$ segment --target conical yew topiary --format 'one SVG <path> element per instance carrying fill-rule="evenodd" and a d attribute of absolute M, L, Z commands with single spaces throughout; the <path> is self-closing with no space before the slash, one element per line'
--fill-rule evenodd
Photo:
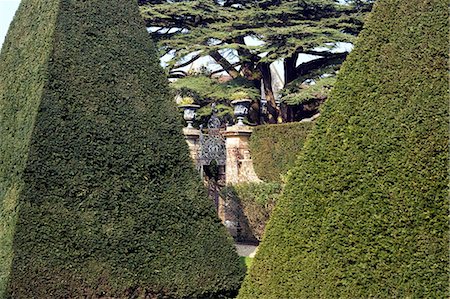
<path fill-rule="evenodd" d="M 356 44 L 340 73 L 337 84 L 295 167 L 291 171 L 283 197 L 276 208 L 250 272 L 237 298 L 443 298 L 448 296 L 448 180 L 447 176 L 449 131 L 448 120 L 448 2 L 443 0 L 379 0 Z"/>
<path fill-rule="evenodd" d="M 138 12 L 137 2 L 128 0 L 23 0 L 12 24 L 2 49 L 0 60 L 0 298 L 193 298 L 216 297 L 237 290 L 245 272 L 227 234 L 218 219 L 189 157 L 187 147 L 181 133 L 181 123 L 154 49 Z"/>

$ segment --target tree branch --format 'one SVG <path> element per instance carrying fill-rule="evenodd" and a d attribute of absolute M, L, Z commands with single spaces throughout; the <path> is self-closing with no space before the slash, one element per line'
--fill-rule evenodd
<path fill-rule="evenodd" d="M 174 65 L 173 69 L 176 69 L 184 67 L 192 63 L 202 57 L 200 54 L 198 54 L 196 55 L 187 61 L 178 65 Z"/>
<path fill-rule="evenodd" d="M 327 57 L 325 57 L 317 59 L 304 63 L 303 63 L 296 67 L 296 76 L 299 77 L 303 76 L 310 72 L 311 70 L 315 70 L 317 69 L 326 67 L 331 65 L 340 64 L 345 60 L 348 54 L 349 53 L 345 52 L 343 53 L 335 53 Z"/>
<path fill-rule="evenodd" d="M 326 58 L 332 58 L 336 57 L 337 54 L 344 54 L 342 53 L 334 53 L 327 51 L 318 51 L 309 50 L 305 51 L 301 51 L 300 53 L 311 55 L 320 56 Z M 347 54 L 349 53 L 347 52 L 343 52 Z"/>
<path fill-rule="evenodd" d="M 216 50 L 209 52 L 209 55 L 227 72 L 232 78 L 236 78 L 240 76 L 240 74 L 229 61 L 225 58 Z"/>
<path fill-rule="evenodd" d="M 210 73 L 210 77 L 215 74 L 220 73 L 225 71 L 226 73 L 226 70 L 225 69 L 221 69 L 219 70 L 213 71 Z M 237 63 L 232 64 L 233 67 L 239 66 L 242 64 L 239 62 Z"/>
<path fill-rule="evenodd" d="M 188 73 L 184 71 L 178 70 L 176 71 L 170 71 L 168 75 L 169 78 L 182 78 L 188 76 Z"/>

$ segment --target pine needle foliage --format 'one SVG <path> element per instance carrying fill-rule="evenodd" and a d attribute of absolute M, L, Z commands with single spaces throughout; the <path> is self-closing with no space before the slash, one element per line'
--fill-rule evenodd
<path fill-rule="evenodd" d="M 295 81 L 291 83 L 291 86 L 287 87 L 283 92 L 282 102 L 291 105 L 299 105 L 307 103 L 309 101 L 317 99 L 322 100 L 327 99 L 336 81 L 336 77 L 330 76 L 331 77 L 313 79 L 310 83 L 300 82 L 300 83 Z"/>
<path fill-rule="evenodd" d="M 350 1 L 345 4 L 336 0 L 258 0 L 254 1 L 236 0 L 155 0 L 141 0 L 141 13 L 159 46 L 162 55 L 169 54 L 174 57 L 167 62 L 170 77 L 176 78 L 189 75 L 182 68 L 203 57 L 211 58 L 221 68 L 213 70 L 214 74 L 225 72 L 233 78 L 244 78 L 253 83 L 257 90 L 263 89 L 268 109 L 259 118 L 268 123 L 277 123 L 280 117 L 284 117 L 276 103 L 273 85 L 274 78 L 270 69 L 270 64 L 276 61 L 284 63 L 284 85 L 300 77 L 312 78 L 310 75 L 322 69 L 341 64 L 348 54 L 329 51 L 321 51 L 316 47 L 325 47 L 330 50 L 337 42 L 352 42 L 362 27 L 363 21 L 374 0 Z M 301 54 L 315 55 L 317 59 L 297 65 Z"/>
<path fill-rule="evenodd" d="M 254 54 L 269 53 L 261 60 L 273 62 L 278 59 L 292 56 L 295 53 L 311 50 L 318 46 L 323 46 L 327 43 L 352 41 L 355 34 L 359 32 L 363 22 L 364 10 L 359 9 L 352 5 L 343 5 L 333 0 L 278 1 L 274 0 L 260 1 L 227 1 L 190 0 L 186 1 L 146 1 L 141 6 L 141 13 L 149 27 L 157 27 L 164 28 L 152 34 L 161 41 L 161 46 L 166 50 L 172 49 L 176 50 L 176 59 L 172 62 L 176 62 L 182 57 L 195 51 L 199 51 L 203 55 L 207 55 L 211 52 L 226 49 L 235 49 L 240 51 L 239 55 L 249 52 Z M 246 45 L 243 37 L 256 37 L 265 43 L 258 45 Z"/>
<path fill-rule="evenodd" d="M 238 298 L 442 298 L 448 297 L 448 176 L 448 59 L 448 2 L 443 0 L 379 0 L 355 47 L 340 73 L 337 84 L 311 136 L 307 141 L 296 167 L 290 172 L 287 185 L 270 221 L 261 246 L 240 292 Z"/>
<path fill-rule="evenodd" d="M 245 92 L 251 100 L 259 97 L 258 90 L 251 85 L 252 84 L 243 78 L 239 78 L 228 81 L 229 82 L 220 83 L 216 80 L 202 75 L 196 75 L 194 76 L 189 76 L 178 79 L 170 85 L 174 89 L 175 93 L 181 96 L 189 96 L 193 97 L 196 103 L 203 104 L 211 102 L 220 102 L 229 101 L 233 94 L 239 92 Z"/>
<path fill-rule="evenodd" d="M 138 12 L 137 4 L 127 0 L 102 1 L 98 0 L 23 0 L 11 26 L 0 56 L 0 298 L 210 298 L 233 293 L 239 286 L 245 271 L 210 202 L 189 157 L 187 146 L 181 134 L 181 122 L 169 91 L 168 84 Z"/>

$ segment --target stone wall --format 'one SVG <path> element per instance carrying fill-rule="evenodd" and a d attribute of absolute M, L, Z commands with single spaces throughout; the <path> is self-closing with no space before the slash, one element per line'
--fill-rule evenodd
<path fill-rule="evenodd" d="M 240 183 L 257 182 L 261 181 L 257 176 L 254 170 L 253 164 L 249 147 L 249 139 L 253 130 L 248 126 L 236 125 L 227 128 L 223 134 L 226 141 L 226 146 L 225 185 L 228 186 L 235 185 Z M 227 228 L 231 235 L 236 239 L 246 239 L 246 236 L 252 232 L 245 232 L 245 228 L 240 225 L 238 219 L 239 217 L 235 210 L 239 207 L 233 206 L 235 203 L 220 196 L 219 195 L 216 203 L 217 212 L 219 217 Z M 199 165 L 200 135 L 200 131 L 192 128 L 184 128 L 183 132 L 189 147 L 191 156 L 203 176 L 203 168 Z M 211 181 L 204 178 L 205 184 L 210 190 Z M 215 186 L 219 189 L 224 186 Z"/>

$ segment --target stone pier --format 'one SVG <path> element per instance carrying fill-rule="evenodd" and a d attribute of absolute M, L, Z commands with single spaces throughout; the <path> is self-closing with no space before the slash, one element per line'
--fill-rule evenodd
<path fill-rule="evenodd" d="M 254 170 L 249 147 L 249 141 L 252 131 L 251 127 L 235 125 L 235 126 L 228 127 L 224 135 L 226 139 L 226 150 L 227 154 L 226 165 L 226 185 L 231 185 L 240 183 L 257 182 L 261 181 L 257 176 Z"/>
<path fill-rule="evenodd" d="M 219 191 L 225 186 L 229 186 L 241 183 L 257 182 L 261 182 L 254 170 L 249 147 L 249 141 L 252 131 L 251 127 L 243 125 L 236 125 L 227 128 L 223 135 L 225 139 L 225 153 L 226 157 L 225 166 L 219 165 L 219 180 L 211 185 L 207 177 L 203 177 L 205 185 L 208 189 L 209 196 L 214 200 L 218 215 L 229 232 L 237 241 L 246 234 L 245 229 L 240 226 L 239 219 L 237 212 L 238 207 L 235 202 L 227 200 L 221 196 Z M 188 144 L 191 156 L 203 176 L 203 167 L 199 155 L 202 145 L 200 141 L 201 131 L 191 128 L 184 128 L 183 131 Z"/>
<path fill-rule="evenodd" d="M 194 128 L 189 128 L 185 127 L 184 129 L 183 127 L 183 133 L 185 137 L 185 139 L 188 145 L 190 153 L 190 155 L 196 165 L 198 164 L 200 143 L 199 141 L 200 137 L 200 130 L 198 130 Z"/>

